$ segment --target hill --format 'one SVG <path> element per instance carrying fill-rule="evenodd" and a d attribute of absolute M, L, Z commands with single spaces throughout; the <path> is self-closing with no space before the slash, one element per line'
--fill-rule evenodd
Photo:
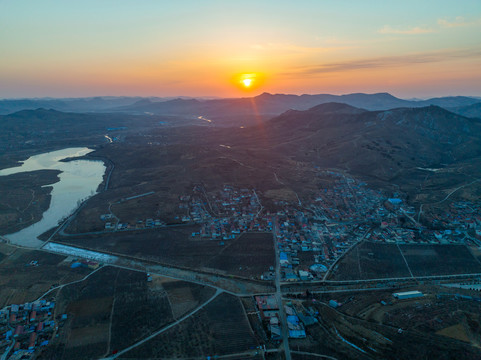
<path fill-rule="evenodd" d="M 422 107 L 433 105 L 451 109 L 455 112 L 457 107 L 464 107 L 479 103 L 479 99 L 459 96 L 434 98 L 426 100 L 406 100 L 398 98 L 388 93 L 379 93 L 371 94 L 357 93 L 341 95 L 322 94 L 310 95 L 274 94 L 264 93 L 254 97 L 217 99 L 180 97 L 176 98 L 106 97 L 51 99 L 34 99 L 0 100 L 0 114 L 6 114 L 21 110 L 29 109 L 46 108 L 67 112 L 100 112 L 123 113 L 142 115 L 149 114 L 179 116 L 195 119 L 200 116 L 209 119 L 213 125 L 228 126 L 243 126 L 252 125 L 278 115 L 288 110 L 307 110 L 317 105 L 332 102 L 342 103 L 372 111 L 404 107 Z"/>
<path fill-rule="evenodd" d="M 481 119 L 481 102 L 465 106 L 461 106 L 449 108 L 447 109 L 457 114 L 468 117 Z"/>

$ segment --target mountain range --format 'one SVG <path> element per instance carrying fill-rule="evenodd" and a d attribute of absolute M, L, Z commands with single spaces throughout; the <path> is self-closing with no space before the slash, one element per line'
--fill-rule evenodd
<path fill-rule="evenodd" d="M 474 97 L 457 96 L 433 98 L 426 100 L 406 100 L 395 97 L 387 93 L 366 94 L 360 93 L 341 95 L 320 94 L 316 95 L 294 95 L 264 93 L 254 97 L 217 99 L 193 98 L 152 98 L 130 97 L 104 97 L 57 99 L 34 99 L 0 100 L 0 114 L 7 114 L 20 110 L 42 108 L 76 112 L 99 112 L 124 113 L 141 115 L 150 114 L 192 117 L 202 116 L 212 120 L 219 125 L 254 124 L 259 118 L 265 120 L 291 109 L 296 110 L 307 110 L 317 105 L 332 102 L 342 103 L 367 110 L 385 110 L 402 107 L 413 108 L 435 105 L 445 108 L 453 112 L 470 117 L 481 117 L 481 100 Z"/>

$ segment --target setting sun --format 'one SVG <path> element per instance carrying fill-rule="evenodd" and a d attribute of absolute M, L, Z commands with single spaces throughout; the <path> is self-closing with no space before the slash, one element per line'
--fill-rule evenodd
<path fill-rule="evenodd" d="M 264 84 L 264 75 L 259 72 L 241 72 L 243 73 L 238 73 L 231 78 L 231 83 L 240 90 L 244 92 L 251 92 L 254 90 L 256 90 Z"/>
<path fill-rule="evenodd" d="M 250 87 L 252 82 L 252 79 L 248 78 L 243 80 L 242 81 L 244 86 L 246 87 Z"/>

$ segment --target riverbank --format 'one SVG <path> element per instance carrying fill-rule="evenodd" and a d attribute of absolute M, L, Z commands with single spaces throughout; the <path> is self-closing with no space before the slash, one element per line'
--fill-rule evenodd
<path fill-rule="evenodd" d="M 68 148 L 60 150 L 33 156 L 24 161 L 21 166 L 0 170 L 0 179 L 6 179 L 26 173 L 35 174 L 45 170 L 56 171 L 58 180 L 51 183 L 50 203 L 47 210 L 42 215 L 41 220 L 17 232 L 3 236 L 15 244 L 38 248 L 44 243 L 36 238 L 46 231 L 58 225 L 60 221 L 71 214 L 79 205 L 83 201 L 96 194 L 99 186 L 102 182 L 106 167 L 102 161 L 70 159 L 84 156 L 94 150 L 87 148 Z M 27 191 L 31 189 L 32 183 L 23 184 Z"/>

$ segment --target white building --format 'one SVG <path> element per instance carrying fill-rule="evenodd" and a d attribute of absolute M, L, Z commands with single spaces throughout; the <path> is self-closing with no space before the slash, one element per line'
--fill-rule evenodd
<path fill-rule="evenodd" d="M 422 292 L 418 291 L 410 291 L 406 292 L 392 293 L 395 298 L 400 300 L 405 299 L 415 298 L 424 296 Z"/>

